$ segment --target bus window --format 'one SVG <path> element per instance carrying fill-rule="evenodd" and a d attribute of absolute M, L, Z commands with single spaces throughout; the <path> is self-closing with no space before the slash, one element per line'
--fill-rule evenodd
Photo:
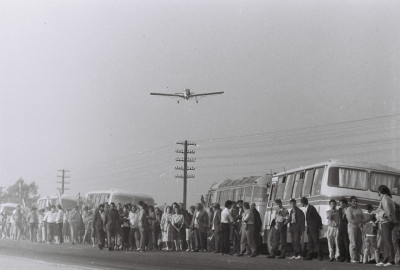
<path fill-rule="evenodd" d="M 310 195 L 319 195 L 320 193 L 322 181 L 323 173 L 325 168 L 323 167 L 319 168 L 316 168 L 315 170 L 313 183 L 312 188 L 312 194 Z"/>
<path fill-rule="evenodd" d="M 252 197 L 252 191 L 253 187 L 246 187 L 245 189 L 245 193 L 243 201 L 245 202 L 249 202 L 250 204 Z"/>
<path fill-rule="evenodd" d="M 296 174 L 294 187 L 293 188 L 293 198 L 299 198 L 301 197 L 301 193 L 304 181 L 304 172 L 297 172 Z"/>
<path fill-rule="evenodd" d="M 286 181 L 286 176 L 279 176 L 278 181 L 276 195 L 275 193 L 276 197 L 275 199 L 282 199 L 284 190 L 285 189 Z"/>
<path fill-rule="evenodd" d="M 217 191 L 217 195 L 216 202 L 218 202 L 221 206 L 221 191 Z"/>
<path fill-rule="evenodd" d="M 380 185 L 386 185 L 389 189 L 390 190 L 392 195 L 400 195 L 400 176 L 393 175 L 381 173 L 373 172 L 371 172 L 370 187 L 371 191 L 375 191 L 377 192 Z"/>
<path fill-rule="evenodd" d="M 291 198 L 293 188 L 294 180 L 294 174 L 289 174 L 287 177 L 286 187 L 284 191 L 283 198 L 283 200 L 290 200 Z"/>
<path fill-rule="evenodd" d="M 96 206 L 97 208 L 100 203 L 100 194 L 95 194 L 94 197 L 94 202 L 95 208 Z"/>
<path fill-rule="evenodd" d="M 255 202 L 265 202 L 267 198 L 266 197 L 267 193 L 267 189 L 266 187 L 262 187 L 256 186 L 255 188 L 254 186 L 253 197 L 252 201 Z"/>
<path fill-rule="evenodd" d="M 273 201 L 274 203 L 276 192 L 275 184 L 272 184 L 270 193 L 271 195 L 269 197 L 269 202 L 268 204 L 270 207 Z"/>
<path fill-rule="evenodd" d="M 314 173 L 314 169 L 308 169 L 310 170 L 306 170 L 305 174 L 305 178 L 302 191 L 302 195 L 300 196 L 304 196 L 306 197 L 310 195 L 311 193 L 311 189 L 313 182 Z"/>
<path fill-rule="evenodd" d="M 334 187 L 338 187 L 356 189 L 366 190 L 368 187 L 368 180 L 366 171 L 352 169 L 332 167 L 329 169 L 328 180 L 328 185 Z"/>

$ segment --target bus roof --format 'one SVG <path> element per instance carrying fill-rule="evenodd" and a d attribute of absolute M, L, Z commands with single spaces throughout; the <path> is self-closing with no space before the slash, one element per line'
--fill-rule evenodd
<path fill-rule="evenodd" d="M 108 193 L 119 194 L 121 195 L 136 196 L 151 199 L 153 199 L 153 197 L 145 194 L 140 193 L 130 192 L 122 191 L 114 189 L 111 189 L 109 190 L 92 191 L 85 193 L 88 194 L 93 194 Z"/>
<path fill-rule="evenodd" d="M 334 159 L 329 160 L 324 162 L 299 167 L 294 169 L 287 170 L 283 172 L 280 172 L 274 175 L 277 176 L 282 175 L 294 172 L 311 168 L 324 166 L 328 165 L 333 166 L 341 166 L 348 167 L 361 168 L 365 168 L 378 171 L 382 171 L 395 173 L 400 174 L 400 170 L 397 169 L 383 164 L 365 162 L 357 160 Z"/>
<path fill-rule="evenodd" d="M 19 204 L 22 208 L 22 204 L 14 203 L 2 203 L 1 206 L 3 206 L 7 207 L 5 206 L 10 207 L 15 207 L 16 208 Z"/>
<path fill-rule="evenodd" d="M 237 186 L 253 184 L 265 184 L 265 185 L 272 180 L 272 176 L 268 175 L 263 175 L 265 176 L 255 176 L 245 177 L 238 179 L 235 180 L 229 179 L 226 180 L 221 183 L 213 185 L 212 188 L 220 188 L 224 187 Z"/>

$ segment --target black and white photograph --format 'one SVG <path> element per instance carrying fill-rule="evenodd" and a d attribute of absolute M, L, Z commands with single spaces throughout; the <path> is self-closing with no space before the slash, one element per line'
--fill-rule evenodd
<path fill-rule="evenodd" d="M 253 0 L 84 0 L 0 0 L 0 268 L 6 270 L 108 270 L 115 269 L 154 270 L 253 269 L 359 270 L 380 267 L 398 268 L 400 260 L 400 0 Z"/>

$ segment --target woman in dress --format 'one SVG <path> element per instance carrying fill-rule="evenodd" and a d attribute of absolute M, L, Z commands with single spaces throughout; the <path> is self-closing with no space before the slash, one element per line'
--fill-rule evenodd
<path fill-rule="evenodd" d="M 184 223 L 184 217 L 180 212 L 179 208 L 174 208 L 174 213 L 172 216 L 172 220 L 171 224 L 174 230 L 173 231 L 173 238 L 175 246 L 176 251 L 182 251 L 182 242 L 185 238 Z"/>
<path fill-rule="evenodd" d="M 171 224 L 172 218 L 172 210 L 169 206 L 165 208 L 165 211 L 163 215 L 162 216 L 161 220 L 162 240 L 165 244 L 166 245 L 165 250 L 167 251 L 172 250 L 173 232 L 173 228 Z"/>

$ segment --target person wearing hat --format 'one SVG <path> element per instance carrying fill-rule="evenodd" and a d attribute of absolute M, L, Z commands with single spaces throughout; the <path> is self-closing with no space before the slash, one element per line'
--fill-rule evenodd
<path fill-rule="evenodd" d="M 314 246 L 318 251 L 318 259 L 322 262 L 323 258 L 322 250 L 319 238 L 319 233 L 322 228 L 322 221 L 321 217 L 314 206 L 309 204 L 307 197 L 302 197 L 301 200 L 302 205 L 305 209 L 305 214 L 307 227 L 308 241 L 307 250 L 308 248 L 308 255 L 303 259 L 308 260 L 313 260 Z"/>
<path fill-rule="evenodd" d="M 303 235 L 305 228 L 305 216 L 302 210 L 296 205 L 296 200 L 291 198 L 290 203 L 292 204 L 292 208 L 290 212 L 289 219 L 289 231 L 291 236 L 293 249 L 294 253 L 294 256 L 288 258 L 291 259 L 300 259 L 302 258 L 300 254 L 302 253 L 301 248 L 300 241 L 301 243 L 301 236 Z"/>
<path fill-rule="evenodd" d="M 287 230 L 287 226 L 289 219 L 289 213 L 287 209 L 283 207 L 282 200 L 280 199 L 275 200 L 275 201 L 278 207 L 277 208 L 275 214 L 275 220 L 276 224 L 275 226 L 276 230 L 275 235 L 276 240 L 273 248 L 270 255 L 266 257 L 268 258 L 273 258 L 284 259 L 286 255 L 286 248 Z M 280 245 L 281 245 L 281 255 L 276 257 L 275 254 L 276 254 L 278 250 Z"/>

